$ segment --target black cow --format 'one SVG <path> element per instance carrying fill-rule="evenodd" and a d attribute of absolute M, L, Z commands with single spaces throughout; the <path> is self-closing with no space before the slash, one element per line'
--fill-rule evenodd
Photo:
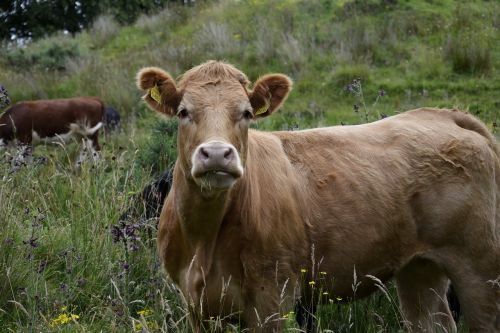
<path fill-rule="evenodd" d="M 105 106 L 104 118 L 105 130 L 109 131 L 118 129 L 120 126 L 121 117 L 117 110 L 114 107 L 108 106 L 106 108 Z"/>
<path fill-rule="evenodd" d="M 127 209 L 127 211 L 120 216 L 120 221 L 135 220 L 148 220 L 154 218 L 159 218 L 163 204 L 163 203 L 170 190 L 172 183 L 172 171 L 170 168 L 158 178 L 153 180 L 151 183 L 145 186 L 141 194 L 135 198 L 132 206 Z"/>
<path fill-rule="evenodd" d="M 171 188 L 172 182 L 172 170 L 168 170 L 150 184 L 146 185 L 141 194 L 134 197 L 132 205 L 121 215 L 117 224 L 111 226 L 111 234 L 115 243 L 123 242 L 129 250 L 134 251 L 139 248 L 138 241 L 143 238 L 149 242 L 153 241 L 153 230 L 157 229 L 160 213 L 165 199 Z"/>
<path fill-rule="evenodd" d="M 147 218 L 159 217 L 163 206 L 164 201 L 170 190 L 172 185 L 172 170 L 169 170 L 164 173 L 159 178 L 155 180 L 151 183 L 145 186 L 142 193 L 142 199 L 144 207 L 144 217 Z"/>

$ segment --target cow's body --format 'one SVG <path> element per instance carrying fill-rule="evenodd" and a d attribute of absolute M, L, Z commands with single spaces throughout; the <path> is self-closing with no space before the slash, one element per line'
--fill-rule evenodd
<path fill-rule="evenodd" d="M 102 126 L 104 107 L 102 101 L 94 97 L 77 97 L 75 98 L 46 100 L 30 101 L 17 103 L 5 111 L 0 117 L 0 146 L 13 142 L 31 146 L 40 143 L 54 143 L 67 142 L 73 137 L 83 138 L 84 140 L 78 163 L 80 163 L 89 152 L 93 154 L 93 158 L 97 156 L 97 152 L 100 148 L 98 141 L 98 131 Z"/>
<path fill-rule="evenodd" d="M 217 132 L 209 128 L 210 142 L 195 149 L 190 161 L 183 155 L 190 126 L 202 126 L 197 113 L 191 111 L 188 123 L 182 115 L 178 142 L 180 155 L 174 171 L 173 186 L 163 207 L 158 234 L 159 253 L 170 276 L 180 288 L 191 306 L 194 329 L 201 330 L 205 318 L 216 317 L 230 319 L 232 315 L 249 328 L 267 331 L 280 330 L 280 318 L 292 308 L 298 298 L 303 307 L 312 312 L 321 297 L 351 299 L 369 294 L 374 288 L 375 277 L 383 281 L 395 276 L 400 300 L 408 325 L 415 331 L 432 331 L 440 325 L 451 331 L 457 330 L 444 299 L 450 278 L 456 288 L 470 332 L 497 332 L 500 328 L 500 173 L 500 162 L 495 141 L 484 125 L 471 116 L 458 111 L 431 109 L 418 109 L 367 125 L 322 128 L 302 131 L 265 133 L 248 129 L 244 147 L 230 135 L 219 140 L 233 140 L 245 172 L 224 191 L 203 184 L 228 175 L 224 172 L 208 171 L 200 183 L 196 172 L 185 169 L 192 164 L 194 170 L 224 149 L 224 156 L 231 156 L 231 151 L 212 139 Z M 252 101 L 264 84 L 259 81 L 248 97 Z M 217 157 L 221 161 L 216 170 L 226 170 L 223 166 L 234 161 Z M 264 78 L 265 84 L 273 85 L 279 78 Z M 227 87 L 218 89 L 216 82 L 213 94 L 227 92 Z M 181 81 L 181 88 L 189 87 L 189 77 Z M 185 105 L 195 104 L 191 99 L 180 103 L 180 111 Z M 145 83 L 149 73 L 145 70 L 141 83 Z M 271 96 L 275 91 L 271 85 L 266 94 Z M 222 132 L 220 122 L 213 127 Z M 274 104 L 270 96 L 269 113 Z"/>

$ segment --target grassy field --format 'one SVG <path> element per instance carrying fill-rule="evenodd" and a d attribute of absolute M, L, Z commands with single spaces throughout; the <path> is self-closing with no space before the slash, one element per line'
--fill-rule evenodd
<path fill-rule="evenodd" d="M 281 112 L 253 125 L 264 130 L 304 128 L 365 122 L 421 106 L 457 107 L 477 115 L 496 133 L 500 117 L 500 5 L 495 1 L 416 1 L 245 0 L 241 1 L 211 1 L 191 7 L 171 6 L 150 17 L 140 17 L 134 25 L 121 27 L 108 16 L 101 17 L 92 28 L 74 36 L 61 34 L 36 41 L 24 48 L 0 47 L 0 83 L 8 89 L 13 101 L 86 95 L 99 96 L 122 112 L 122 130 L 103 137 L 103 162 L 96 168 L 90 162 L 77 171 L 72 166 L 79 152 L 76 142 L 63 146 L 36 146 L 32 164 L 20 165 L 15 164 L 16 148 L 0 154 L 0 332 L 178 332 L 190 332 L 185 309 L 178 292 L 162 273 L 155 250 L 155 220 L 129 219 L 125 225 L 117 223 L 120 215 L 132 205 L 143 186 L 175 161 L 175 123 L 160 119 L 143 105 L 135 85 L 135 74 L 142 66 L 153 65 L 162 67 L 177 76 L 192 66 L 209 59 L 223 59 L 241 68 L 254 82 L 261 73 L 282 72 L 293 78 L 295 87 Z M 319 310 L 320 329 L 336 332 L 403 332 L 394 286 L 388 285 L 388 292 L 345 305 L 334 298 Z M 355 89 L 345 89 L 355 79 L 361 79 Z M 290 318 L 288 326 L 292 332 L 296 327 Z"/>

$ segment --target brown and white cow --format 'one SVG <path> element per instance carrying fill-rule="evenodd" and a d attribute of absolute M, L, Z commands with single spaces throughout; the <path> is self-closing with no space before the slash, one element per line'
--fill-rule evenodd
<path fill-rule="evenodd" d="M 395 278 L 401 306 L 409 330 L 432 332 L 442 326 L 450 332 L 456 331 L 446 300 L 446 290 L 451 279 L 459 298 L 470 332 L 500 332 L 500 160 L 496 142 L 485 126 L 473 116 L 454 110 L 421 108 L 365 125 L 334 127 L 288 132 L 264 132 L 248 129 L 252 120 L 271 115 L 282 105 L 292 86 L 290 79 L 280 74 L 262 76 L 249 91 L 246 75 L 227 63 L 209 61 L 186 72 L 177 85 L 169 74 L 156 67 L 143 68 L 138 74 L 138 86 L 148 92 L 143 98 L 152 109 L 179 118 L 177 145 L 178 153 L 172 188 L 162 210 L 157 238 L 159 255 L 171 279 L 178 285 L 190 306 L 193 329 L 198 332 L 206 328 L 210 317 L 220 318 L 224 322 L 234 320 L 254 331 L 281 331 L 281 316 L 292 310 L 296 300 L 311 313 L 320 301 L 317 291 L 348 299 L 353 299 L 353 278 L 357 277 L 356 299 L 375 290 L 374 281 Z"/>
<path fill-rule="evenodd" d="M 9 108 L 0 117 L 0 147 L 16 140 L 20 144 L 31 146 L 41 142 L 53 143 L 60 142 L 66 142 L 73 136 L 83 139 L 82 148 L 79 159 L 79 163 L 88 152 L 97 157 L 97 153 L 100 149 L 98 141 L 98 131 L 103 126 L 104 105 L 102 101 L 95 97 L 75 97 L 75 98 L 29 101 L 18 103 Z"/>

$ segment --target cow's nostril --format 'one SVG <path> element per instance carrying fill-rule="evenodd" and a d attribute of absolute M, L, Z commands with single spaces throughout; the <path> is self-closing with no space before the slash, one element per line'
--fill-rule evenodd
<path fill-rule="evenodd" d="M 200 152 L 201 156 L 205 159 L 209 159 L 210 156 L 208 152 L 205 148 L 201 147 L 203 148 L 200 148 Z"/>
<path fill-rule="evenodd" d="M 227 148 L 223 155 L 225 159 L 229 159 L 232 155 L 233 154 L 233 150 L 231 148 Z"/>

